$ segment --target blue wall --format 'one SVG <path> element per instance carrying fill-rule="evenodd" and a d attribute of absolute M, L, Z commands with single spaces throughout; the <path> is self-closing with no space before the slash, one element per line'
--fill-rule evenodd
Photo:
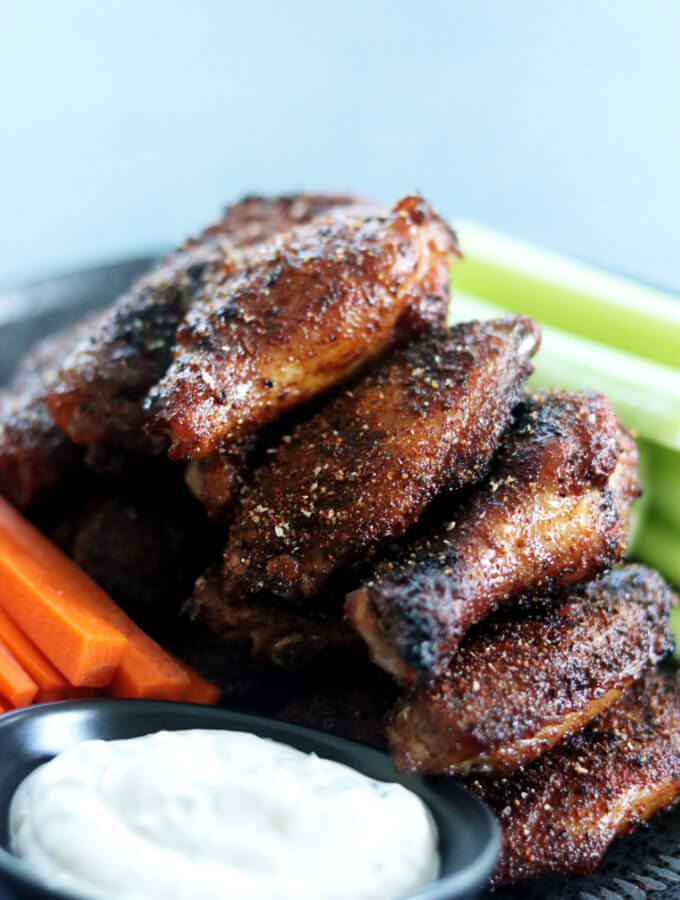
<path fill-rule="evenodd" d="M 215 215 L 226 200 L 245 191 L 337 186 L 351 188 L 387 201 L 418 187 L 447 215 L 476 218 L 564 251 L 680 289 L 680 5 L 672 0 L 535 0 L 483 0 L 476 2 L 217 2 L 213 0 L 88 0 L 0 0 L 0 283 L 6 284 L 174 242 Z"/>

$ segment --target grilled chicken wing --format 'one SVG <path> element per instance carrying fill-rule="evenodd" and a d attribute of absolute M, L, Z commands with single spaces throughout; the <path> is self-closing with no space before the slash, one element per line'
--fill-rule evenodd
<path fill-rule="evenodd" d="M 465 631 L 508 599 L 586 580 L 621 558 L 627 540 L 630 504 L 639 494 L 636 448 L 630 436 L 618 427 L 610 403 L 600 394 L 538 394 L 527 397 L 516 409 L 514 423 L 498 455 L 491 475 L 462 509 L 453 511 L 451 521 L 436 525 L 430 533 L 405 550 L 398 560 L 380 563 L 372 579 L 347 597 L 348 618 L 367 643 L 375 661 L 405 684 L 411 684 L 418 675 L 434 676 L 442 674 Z"/>
<path fill-rule="evenodd" d="M 468 632 L 446 672 L 439 679 L 415 689 L 397 705 L 387 729 L 395 765 L 401 771 L 456 774 L 474 771 L 510 772 L 541 755 L 566 736 L 581 730 L 589 720 L 614 704 L 628 687 L 669 650 L 673 643 L 668 620 L 673 595 L 659 574 L 641 566 L 628 566 L 578 588 L 563 600 L 529 605 L 503 615 Z"/>
<path fill-rule="evenodd" d="M 403 534 L 439 492 L 481 478 L 495 449 L 530 368 L 529 358 L 538 344 L 537 327 L 529 320 L 518 316 L 486 323 L 471 323 L 451 329 L 435 328 L 395 352 L 360 381 L 338 395 L 312 419 L 296 427 L 265 465 L 257 470 L 242 499 L 225 554 L 225 593 L 237 595 L 262 591 L 292 600 L 316 595 L 333 572 L 361 558 L 385 541 Z"/>
<path fill-rule="evenodd" d="M 64 359 L 78 343 L 97 327 L 98 316 L 90 316 L 84 321 L 37 344 L 24 358 L 9 386 L 0 391 L 0 493 L 20 508 L 27 508 L 44 497 L 57 485 L 61 478 L 75 466 L 81 455 L 66 436 L 55 425 L 46 404 L 48 387 Z"/>
<path fill-rule="evenodd" d="M 471 787 L 493 808 L 503 829 L 503 851 L 492 881 L 493 887 L 552 873 L 586 874 L 594 870 L 614 838 L 626 834 L 676 798 L 680 791 L 680 683 L 676 675 L 652 675 L 633 686 L 616 706 L 581 732 L 513 776 L 472 782 Z"/>
<path fill-rule="evenodd" d="M 343 379 L 393 341 L 397 327 L 408 328 L 443 319 L 448 303 L 449 267 L 459 251 L 452 233 L 421 198 L 407 196 L 390 211 L 348 207 L 258 245 L 248 256 L 245 266 L 208 285 L 179 330 L 176 358 L 163 379 L 150 393 L 148 405 L 155 431 L 170 435 L 172 457 L 206 457 L 222 443 L 254 430 Z"/>
<path fill-rule="evenodd" d="M 221 579 L 219 570 L 212 569 L 198 579 L 188 607 L 194 615 L 198 614 L 215 635 L 227 642 L 245 641 L 251 649 L 252 659 L 258 663 L 266 663 L 294 670 L 322 657 L 328 659 L 352 650 L 360 651 L 361 645 L 356 634 L 343 619 L 341 597 L 335 598 L 337 602 L 329 603 L 327 599 L 312 612 L 297 612 L 282 608 L 274 603 L 248 597 L 233 597 L 225 599 L 221 596 L 220 585 Z"/>
<path fill-rule="evenodd" d="M 96 329 L 82 341 L 65 363 L 49 394 L 49 405 L 55 421 L 77 444 L 93 444 L 146 452 L 158 451 L 166 445 L 163 439 L 150 440 L 144 431 L 143 402 L 147 392 L 163 375 L 170 364 L 178 326 L 197 295 L 212 291 L 228 271 L 238 266 L 240 257 L 235 248 L 254 244 L 280 231 L 309 220 L 330 208 L 351 203 L 353 198 L 341 195 L 302 195 L 271 198 L 250 197 L 228 208 L 223 219 L 207 229 L 197 238 L 189 240 L 160 264 L 137 280 L 130 290 L 112 306 Z"/>

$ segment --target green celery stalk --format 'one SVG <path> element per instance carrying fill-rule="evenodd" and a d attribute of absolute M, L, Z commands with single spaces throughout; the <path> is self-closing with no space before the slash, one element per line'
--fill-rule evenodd
<path fill-rule="evenodd" d="M 671 525 L 680 535 L 680 453 L 670 449 L 653 444 L 649 444 L 645 450 L 651 461 L 649 476 L 650 489 L 653 496 L 653 506 L 656 512 Z M 645 442 L 639 440 L 638 445 L 642 446 Z"/>
<path fill-rule="evenodd" d="M 672 367 L 680 368 L 680 299 L 629 280 L 602 272 L 595 268 L 544 250 L 474 223 L 454 222 L 464 256 L 455 269 L 455 288 L 485 299 L 512 311 L 525 313 L 543 323 Z"/>
<path fill-rule="evenodd" d="M 676 661 L 680 662 L 680 606 L 676 606 L 671 610 L 670 619 L 670 626 L 675 642 L 675 644 L 673 656 Z"/>
<path fill-rule="evenodd" d="M 639 537 L 643 530 L 652 510 L 654 492 L 653 488 L 654 482 L 652 469 L 653 465 L 653 453 L 649 444 L 637 441 L 639 461 L 638 465 L 640 482 L 642 486 L 642 496 L 633 503 L 630 512 L 630 524 L 626 555 L 634 557 Z"/>
<path fill-rule="evenodd" d="M 656 568 L 671 582 L 676 586 L 680 586 L 680 533 L 671 527 L 661 517 L 654 515 L 649 515 L 646 519 L 638 534 L 635 545 L 631 552 L 631 556 Z"/>
<path fill-rule="evenodd" d="M 591 388 L 600 390 L 610 398 L 621 421 L 646 440 L 680 451 L 680 371 L 546 325 L 541 322 L 542 344 L 533 361 L 534 373 L 528 383 L 535 388 L 558 388 L 568 390 Z M 449 312 L 449 323 L 479 318 L 484 319 L 502 314 L 508 309 L 455 291 Z M 458 266 L 454 275 L 458 285 Z M 528 312 L 523 306 L 519 311 Z"/>

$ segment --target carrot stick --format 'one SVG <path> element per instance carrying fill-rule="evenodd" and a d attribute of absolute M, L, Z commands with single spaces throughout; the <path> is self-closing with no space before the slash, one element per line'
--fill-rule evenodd
<path fill-rule="evenodd" d="M 69 683 L 44 655 L 16 625 L 0 607 L 0 637 L 7 646 L 17 661 L 38 686 L 38 692 L 33 701 L 37 703 L 54 701 L 65 698 L 71 689 Z"/>
<path fill-rule="evenodd" d="M 189 677 L 172 657 L 135 624 L 90 578 L 0 497 L 0 604 L 74 686 L 104 687 L 111 682 L 111 693 L 116 696 L 181 699 L 189 687 Z"/>
<path fill-rule="evenodd" d="M 0 638 L 0 691 L 13 707 L 20 707 L 30 705 L 38 692 L 38 686 L 17 661 L 5 643 Z"/>
<path fill-rule="evenodd" d="M 221 692 L 217 686 L 205 678 L 181 660 L 177 660 L 178 664 L 182 667 L 188 676 L 190 681 L 189 687 L 183 697 L 184 701 L 211 705 L 216 703 L 220 696 Z"/>
<path fill-rule="evenodd" d="M 130 621 L 130 628 L 125 631 L 128 641 L 128 646 L 122 661 L 114 676 L 110 689 L 111 696 L 118 697 L 177 700 L 183 699 L 190 685 L 189 677 L 173 658 L 145 633 Z"/>
<path fill-rule="evenodd" d="M 4 698 L 0 698 L 0 714 L 1 714 L 10 710 L 11 706 L 9 704 Z"/>
<path fill-rule="evenodd" d="M 74 685 L 102 686 L 109 683 L 126 647 L 126 638 L 103 617 L 102 609 L 112 602 L 92 580 L 4 500 L 0 497 L 0 606 L 68 679 Z"/>

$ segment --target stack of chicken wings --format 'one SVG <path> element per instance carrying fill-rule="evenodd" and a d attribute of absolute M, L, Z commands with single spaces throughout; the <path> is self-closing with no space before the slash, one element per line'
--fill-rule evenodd
<path fill-rule="evenodd" d="M 264 695 L 281 717 L 389 748 L 397 770 L 460 777 L 492 807 L 501 822 L 505 841 L 493 886 L 552 872 L 589 872 L 611 842 L 680 794 L 680 682 L 654 669 L 673 644 L 667 620 L 674 595 L 658 574 L 639 565 L 624 565 L 631 505 L 640 493 L 635 443 L 600 393 L 530 392 L 524 386 L 541 339 L 538 326 L 523 315 L 446 327 L 450 271 L 459 253 L 454 233 L 420 196 L 407 196 L 388 209 L 345 195 L 300 195 L 275 198 L 248 197 L 134 283 L 111 307 L 34 349 L 0 397 L 0 491 L 25 510 L 133 615 L 214 678 L 217 670 L 227 697 L 247 704 Z"/>

